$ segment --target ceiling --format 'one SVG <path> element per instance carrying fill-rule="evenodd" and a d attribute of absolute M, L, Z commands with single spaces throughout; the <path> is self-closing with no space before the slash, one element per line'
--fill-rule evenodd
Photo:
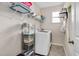
<path fill-rule="evenodd" d="M 36 2 L 36 3 L 40 8 L 44 8 L 54 6 L 63 4 L 63 2 Z"/>

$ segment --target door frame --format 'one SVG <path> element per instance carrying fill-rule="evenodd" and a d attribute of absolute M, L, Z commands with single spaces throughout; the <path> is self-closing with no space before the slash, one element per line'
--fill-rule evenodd
<path fill-rule="evenodd" d="M 65 53 L 67 56 L 71 56 L 74 55 L 74 45 L 73 45 L 68 42 L 73 40 L 74 42 L 75 34 L 75 17 L 76 19 L 75 14 L 76 10 L 75 9 L 75 3 L 68 3 L 70 4 L 66 6 L 66 8 L 70 6 L 71 4 L 71 16 L 70 25 L 67 25 L 71 27 L 71 30 L 70 31 L 66 30 L 67 33 L 65 34 L 67 35 L 65 39 L 65 48 L 64 46 Z M 66 19 L 68 20 L 70 19 Z M 68 24 L 67 22 L 66 24 Z M 68 22 L 69 22 L 70 21 L 68 21 Z"/>

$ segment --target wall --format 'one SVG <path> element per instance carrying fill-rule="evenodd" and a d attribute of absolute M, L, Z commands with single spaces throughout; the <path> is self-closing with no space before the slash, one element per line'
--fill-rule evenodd
<path fill-rule="evenodd" d="M 8 56 L 12 55 L 16 55 L 20 53 L 21 51 L 21 25 L 24 21 L 25 22 L 35 25 L 37 27 L 39 27 L 40 23 L 38 21 L 31 18 L 25 17 L 27 16 L 23 16 L 23 15 L 13 11 L 13 10 L 10 9 L 8 5 L 10 4 L 8 3 L 0 3 L 0 55 L 6 55 L 4 56 L 10 55 Z M 36 8 L 37 9 L 36 12 L 39 8 L 37 6 L 36 7 L 32 7 L 33 9 Z"/>
<path fill-rule="evenodd" d="M 64 45 L 64 32 L 63 34 L 60 30 L 61 24 L 56 24 L 52 23 L 52 12 L 59 11 L 62 9 L 63 5 L 58 5 L 60 6 L 56 6 L 44 8 L 42 10 L 43 14 L 46 18 L 44 21 L 43 25 L 42 23 L 42 28 L 49 30 L 53 31 L 52 32 L 52 44 L 60 45 Z"/>
<path fill-rule="evenodd" d="M 33 12 L 37 14 L 38 15 L 42 13 L 40 13 L 41 9 L 39 7 L 36 3 L 37 2 L 33 2 L 33 4 L 31 8 Z"/>

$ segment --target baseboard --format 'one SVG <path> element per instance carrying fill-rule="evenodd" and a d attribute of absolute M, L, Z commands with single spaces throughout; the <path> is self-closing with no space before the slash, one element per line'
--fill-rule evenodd
<path fill-rule="evenodd" d="M 56 43 L 52 43 L 52 45 L 64 46 L 63 44 Z"/>

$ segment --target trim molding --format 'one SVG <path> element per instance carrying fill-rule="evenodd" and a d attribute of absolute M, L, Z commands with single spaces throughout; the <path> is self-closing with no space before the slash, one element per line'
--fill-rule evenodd
<path fill-rule="evenodd" d="M 64 46 L 63 44 L 56 43 L 52 43 L 52 45 Z"/>

